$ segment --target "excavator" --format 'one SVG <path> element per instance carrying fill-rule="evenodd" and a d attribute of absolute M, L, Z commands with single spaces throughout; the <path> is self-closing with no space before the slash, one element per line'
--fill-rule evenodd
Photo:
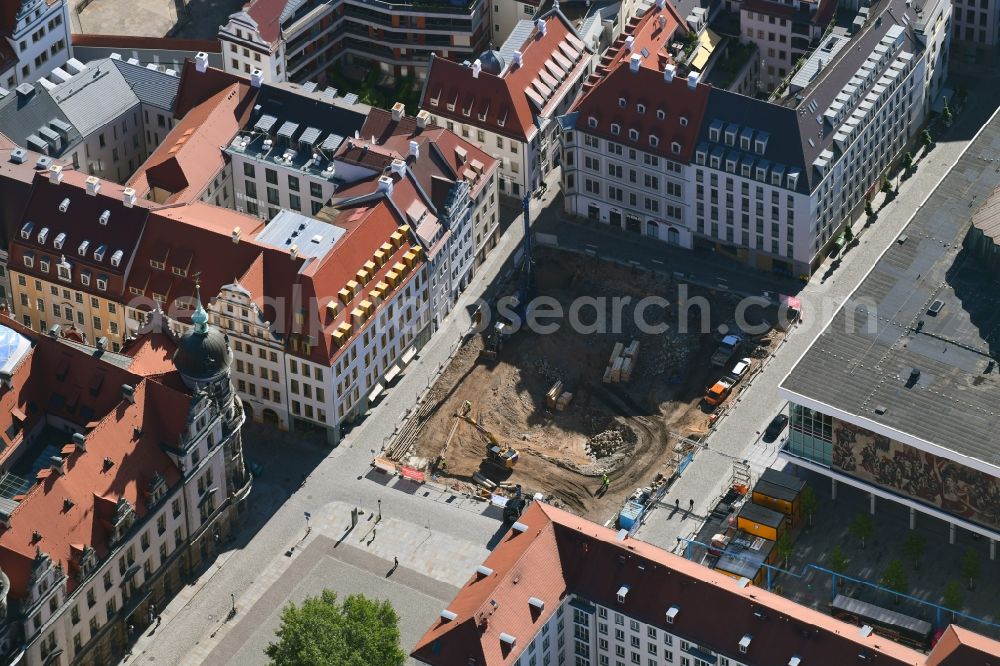
<path fill-rule="evenodd" d="M 488 430 L 471 417 L 472 403 L 466 399 L 456 417 L 468 423 L 484 436 L 489 442 L 486 453 L 486 458 L 488 462 L 507 470 L 513 469 L 519 458 L 519 452 L 512 447 L 503 444 Z"/>

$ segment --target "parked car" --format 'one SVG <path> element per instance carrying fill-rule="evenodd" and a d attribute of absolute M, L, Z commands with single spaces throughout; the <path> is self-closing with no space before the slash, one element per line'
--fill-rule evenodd
<path fill-rule="evenodd" d="M 751 364 L 751 358 L 742 358 L 737 362 L 729 373 L 729 378 L 733 380 L 734 383 L 737 383 L 743 379 L 749 371 Z"/>
<path fill-rule="evenodd" d="M 788 422 L 788 416 L 782 413 L 774 417 L 767 427 L 764 433 L 763 440 L 769 443 L 775 441 L 785 428 Z"/>

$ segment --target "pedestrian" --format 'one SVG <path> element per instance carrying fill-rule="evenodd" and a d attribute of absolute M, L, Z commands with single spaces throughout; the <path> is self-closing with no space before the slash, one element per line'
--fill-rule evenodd
<path fill-rule="evenodd" d="M 610 481 L 608 476 L 605 472 L 605 474 L 603 474 L 602 483 L 602 487 L 606 489 L 610 486 L 609 485 Z"/>
<path fill-rule="evenodd" d="M 679 498 L 675 498 L 675 510 L 679 511 Z"/>
<path fill-rule="evenodd" d="M 394 557 L 394 564 L 393 569 L 399 568 L 398 567 L 399 564 L 398 557 Z"/>
<path fill-rule="evenodd" d="M 689 512 L 693 513 L 694 505 L 694 501 L 695 500 L 691 499 L 689 501 Z"/>

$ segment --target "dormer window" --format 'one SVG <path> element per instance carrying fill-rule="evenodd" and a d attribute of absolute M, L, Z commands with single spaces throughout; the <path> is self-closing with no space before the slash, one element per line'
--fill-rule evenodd
<path fill-rule="evenodd" d="M 780 173 L 773 173 L 772 176 L 772 184 L 776 186 L 781 186 L 781 183 L 782 177 Z"/>
<path fill-rule="evenodd" d="M 680 154 L 682 148 L 680 143 L 678 142 L 672 142 L 671 145 L 671 150 L 673 154 Z"/>
<path fill-rule="evenodd" d="M 612 123 L 611 126 L 611 133 L 614 135 L 620 135 L 621 131 L 621 127 L 620 125 L 616 123 Z"/>
<path fill-rule="evenodd" d="M 80 277 L 81 284 L 84 286 L 89 286 L 91 282 L 91 273 L 88 269 L 81 272 Z"/>
<path fill-rule="evenodd" d="M 743 177 L 750 178 L 752 177 L 752 172 L 751 174 L 752 169 L 749 163 L 742 164 L 741 172 Z"/>
<path fill-rule="evenodd" d="M 727 159 L 726 162 L 726 171 L 730 173 L 735 173 L 736 164 L 735 160 Z"/>
<path fill-rule="evenodd" d="M 95 249 L 93 255 L 94 259 L 99 262 L 102 261 L 106 252 L 106 245 L 102 244 Z"/>
<path fill-rule="evenodd" d="M 598 124 L 598 122 L 596 118 L 592 116 L 588 116 L 588 126 L 591 128 L 596 128 Z"/>
<path fill-rule="evenodd" d="M 742 150 L 749 151 L 751 146 L 751 141 L 749 136 L 741 136 L 740 146 Z"/>
<path fill-rule="evenodd" d="M 34 266 L 34 254 L 28 251 L 23 257 L 23 261 L 25 266 L 30 268 Z"/>
<path fill-rule="evenodd" d="M 679 118 L 679 122 L 682 127 L 686 127 L 688 125 L 688 121 L 687 117 L 682 116 Z"/>
<path fill-rule="evenodd" d="M 639 103 L 641 104 L 637 104 L 637 109 L 638 113 L 643 114 L 644 114 L 646 109 L 644 104 Z"/>
<path fill-rule="evenodd" d="M 696 153 L 696 164 L 704 166 L 706 162 L 706 153 L 702 150 L 698 150 Z"/>
<path fill-rule="evenodd" d="M 726 145 L 731 146 L 735 145 L 735 140 L 736 136 L 734 130 L 727 130 L 725 134 L 725 141 Z"/>
<path fill-rule="evenodd" d="M 618 105 L 623 108 L 627 105 L 627 101 L 625 97 L 620 97 L 618 100 Z"/>
<path fill-rule="evenodd" d="M 664 120 L 666 116 L 665 112 L 661 109 L 656 110 L 656 116 L 658 120 Z"/>
<path fill-rule="evenodd" d="M 33 227 L 33 223 L 27 222 L 22 226 L 21 231 L 21 238 L 26 240 L 30 239 Z"/>
<path fill-rule="evenodd" d="M 47 240 L 48 235 L 49 231 L 48 228 L 43 228 L 39 231 L 37 239 L 39 244 L 44 244 Z"/>
<path fill-rule="evenodd" d="M 40 270 L 43 272 L 48 273 L 50 269 L 50 259 L 47 257 L 42 257 L 39 262 Z"/>
<path fill-rule="evenodd" d="M 114 252 L 111 258 L 111 262 L 112 266 L 116 267 L 120 266 L 121 262 L 123 258 L 123 251 L 119 249 Z"/>
<path fill-rule="evenodd" d="M 710 166 L 716 169 L 720 168 L 720 158 L 717 154 L 710 157 Z"/>
<path fill-rule="evenodd" d="M 62 249 L 63 246 L 66 239 L 66 233 L 59 233 L 54 240 L 54 245 L 55 249 Z"/>
<path fill-rule="evenodd" d="M 654 136 L 655 135 L 650 135 L 649 138 L 649 145 L 652 147 L 658 147 L 659 141 L 658 137 Z"/>
<path fill-rule="evenodd" d="M 710 127 L 709 132 L 709 140 L 713 142 L 719 142 L 720 131 L 718 127 Z"/>
<path fill-rule="evenodd" d="M 629 130 L 628 135 L 630 140 L 633 141 L 638 141 L 639 137 L 639 131 L 633 128 Z"/>
<path fill-rule="evenodd" d="M 84 240 L 80 245 L 78 249 L 78 254 L 81 256 L 86 256 L 89 246 L 89 240 Z"/>
<path fill-rule="evenodd" d="M 58 279 L 65 281 L 70 281 L 72 276 L 71 266 L 65 259 L 65 257 L 63 257 L 59 264 L 57 264 Z"/>
<path fill-rule="evenodd" d="M 102 291 L 106 291 L 107 289 L 108 280 L 107 276 L 102 275 L 97 278 L 97 288 Z"/>
<path fill-rule="evenodd" d="M 762 181 L 766 181 L 767 169 L 762 167 L 757 167 L 755 171 L 756 176 L 756 180 Z"/>
<path fill-rule="evenodd" d="M 797 174 L 790 174 L 787 179 L 788 181 L 788 188 L 794 190 L 797 186 Z"/>
<path fill-rule="evenodd" d="M 766 139 L 762 140 L 763 139 L 759 139 L 755 141 L 755 153 L 762 155 L 766 152 Z"/>

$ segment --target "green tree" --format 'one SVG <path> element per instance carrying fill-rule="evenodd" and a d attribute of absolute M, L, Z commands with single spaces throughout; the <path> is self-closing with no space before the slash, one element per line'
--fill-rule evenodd
<path fill-rule="evenodd" d="M 903 157 L 901 163 L 904 169 L 908 171 L 912 169 L 914 164 L 914 160 L 913 156 L 911 152 L 906 152 Z"/>
<path fill-rule="evenodd" d="M 874 527 L 870 517 L 867 513 L 859 512 L 855 517 L 849 527 L 849 533 L 861 542 L 861 548 L 864 549 L 867 541 L 870 539 L 874 531 Z"/>
<path fill-rule="evenodd" d="M 788 569 L 788 563 L 794 549 L 794 543 L 791 538 L 789 532 L 784 531 L 775 544 L 775 548 L 777 553 L 782 560 L 784 568 Z"/>
<path fill-rule="evenodd" d="M 891 193 L 893 189 L 892 184 L 887 174 L 884 174 L 882 178 L 881 189 L 882 192 L 887 194 Z"/>
<path fill-rule="evenodd" d="M 919 569 L 919 564 L 925 549 L 925 539 L 919 532 L 911 532 L 902 545 L 902 550 L 904 555 L 911 563 L 914 569 Z"/>
<path fill-rule="evenodd" d="M 962 592 L 960 582 L 953 580 L 946 585 L 943 595 L 942 605 L 954 611 L 960 611 L 964 603 L 964 596 Z"/>
<path fill-rule="evenodd" d="M 813 522 L 813 518 L 818 509 L 818 500 L 811 486 L 808 485 L 803 488 L 800 499 L 801 510 L 806 514 L 808 524 L 811 528 Z M 851 228 L 847 227 L 848 231 Z"/>
<path fill-rule="evenodd" d="M 948 105 L 946 97 L 945 99 L 942 112 L 942 116 L 945 122 L 948 123 L 952 122 L 953 115 Z"/>
<path fill-rule="evenodd" d="M 874 216 L 874 211 L 871 199 L 867 197 L 865 205 L 865 212 L 868 217 Z"/>
<path fill-rule="evenodd" d="M 888 564 L 881 580 L 882 585 L 895 592 L 902 593 L 906 593 L 909 589 L 907 572 L 901 560 L 897 558 L 893 558 Z M 899 603 L 899 597 L 896 597 L 894 602 Z"/>
<path fill-rule="evenodd" d="M 979 574 L 981 567 L 981 561 L 979 553 L 974 549 L 970 547 L 964 553 L 961 564 L 961 571 L 962 577 L 968 581 L 968 589 L 972 590 L 974 586 L 974 580 Z"/>
<path fill-rule="evenodd" d="M 933 139 L 928 129 L 924 129 L 921 133 L 921 143 L 928 151 L 933 143 Z"/>
<path fill-rule="evenodd" d="M 277 632 L 277 642 L 270 643 L 264 651 L 273 666 L 389 666 L 403 666 L 407 655 L 401 650 L 397 614 L 388 602 L 368 599 L 363 595 L 350 595 L 341 603 L 334 592 L 324 589 L 319 596 L 306 598 L 299 607 L 290 602 L 282 611 L 281 625 Z"/>
<path fill-rule="evenodd" d="M 842 574 L 846 572 L 849 562 L 840 545 L 839 544 L 834 546 L 830 554 L 829 568 L 836 573 Z"/>
<path fill-rule="evenodd" d="M 844 238 L 846 243 L 851 243 L 854 239 L 854 234 L 852 228 L 849 226 L 845 226 L 844 233 Z"/>

